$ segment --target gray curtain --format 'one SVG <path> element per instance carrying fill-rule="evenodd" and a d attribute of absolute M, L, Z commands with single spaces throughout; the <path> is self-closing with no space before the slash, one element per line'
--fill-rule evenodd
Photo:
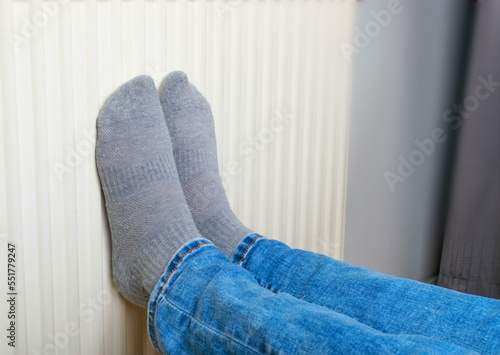
<path fill-rule="evenodd" d="M 438 285 L 459 291 L 494 298 L 500 298 L 500 0 L 479 0 L 476 7 L 466 84 L 463 103 L 452 108 L 448 115 L 448 122 L 457 134 L 454 164 L 451 176 L 451 188 L 442 257 L 438 281 Z"/>

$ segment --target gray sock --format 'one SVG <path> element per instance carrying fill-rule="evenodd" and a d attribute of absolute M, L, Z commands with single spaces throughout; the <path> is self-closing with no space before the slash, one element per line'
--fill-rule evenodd
<path fill-rule="evenodd" d="M 233 213 L 227 200 L 218 169 L 216 143 L 213 118 L 209 104 L 199 91 L 189 82 L 185 72 L 174 72 L 169 74 L 162 84 L 160 91 L 160 99 L 172 141 L 173 149 L 179 176 L 185 197 L 196 225 L 203 236 L 213 242 L 220 251 L 230 256 L 237 244 L 246 235 L 252 231 L 244 226 Z"/>
<path fill-rule="evenodd" d="M 196 228 L 185 200 L 179 180 L 172 152 L 171 141 L 153 80 L 146 76 L 140 76 L 122 85 L 105 103 L 97 119 L 98 133 L 96 148 L 96 160 L 102 187 L 104 192 L 112 237 L 112 264 L 114 280 L 120 292 L 130 301 L 145 308 L 151 292 L 176 250 L 187 241 L 201 237 Z"/>

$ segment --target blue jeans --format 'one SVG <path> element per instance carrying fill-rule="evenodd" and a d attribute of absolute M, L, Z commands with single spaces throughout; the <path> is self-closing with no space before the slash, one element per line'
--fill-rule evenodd
<path fill-rule="evenodd" d="M 148 330 L 153 345 L 162 354 L 407 354 L 423 353 L 430 354 L 455 353 L 459 354 L 484 353 L 497 353 L 500 348 L 500 301 L 462 294 L 413 281 L 395 278 L 352 266 L 314 253 L 291 249 L 282 243 L 250 234 L 236 248 L 231 261 L 206 239 L 192 240 L 180 248 L 161 277 L 151 295 L 148 307 Z"/>

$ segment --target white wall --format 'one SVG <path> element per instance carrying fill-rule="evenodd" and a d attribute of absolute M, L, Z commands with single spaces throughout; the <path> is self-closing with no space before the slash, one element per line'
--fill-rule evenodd
<path fill-rule="evenodd" d="M 0 172 L 0 265 L 6 266 L 6 244 L 11 241 L 17 245 L 17 348 L 5 348 L 5 339 L 1 341 L 2 354 L 52 354 L 55 346 L 60 354 L 130 354 L 153 353 L 146 332 L 144 311 L 127 303 L 116 293 L 111 279 L 110 240 L 94 158 L 95 119 L 102 103 L 120 84 L 139 74 L 150 74 L 158 82 L 171 70 L 184 70 L 212 104 L 216 122 L 221 171 L 234 170 L 229 164 L 238 164 L 242 171 L 231 176 L 227 185 L 229 198 L 236 212 L 247 225 L 264 234 L 278 238 L 295 246 L 342 258 L 348 112 L 349 108 L 349 67 L 339 48 L 340 42 L 348 40 L 352 26 L 352 1 L 169 1 L 165 0 L 133 1 L 101 0 L 81 1 L 59 0 L 43 10 L 40 1 L 2 0 L 0 4 L 0 113 L 1 117 Z M 278 118 L 290 121 L 282 130 L 271 131 L 273 120 Z M 238 152 L 243 141 L 252 146 L 251 154 Z M 0 283 L 5 291 L 5 273 L 0 271 Z M 1 301 L 0 314 L 6 315 L 6 303 Z"/>
<path fill-rule="evenodd" d="M 443 119 L 443 115 L 455 102 L 463 75 L 464 52 L 466 40 L 468 1 L 400 0 L 401 5 L 387 20 L 377 21 L 373 13 L 387 12 L 389 2 L 382 0 L 359 1 L 357 8 L 356 27 L 371 35 L 359 52 L 353 55 L 353 74 L 352 110 L 350 130 L 349 165 L 346 210 L 345 261 L 389 274 L 424 281 L 437 273 L 445 224 L 446 175 L 450 160 L 448 155 L 452 139 L 437 145 L 433 154 L 426 155 L 422 165 L 416 166 L 413 173 L 402 182 L 395 183 L 392 190 L 384 175 L 387 171 L 398 174 L 399 156 L 409 161 L 411 153 L 419 149 L 414 140 L 431 139 L 433 130 L 441 128 L 448 133 L 449 125 Z M 377 27 L 373 25 L 374 21 L 383 24 Z"/>

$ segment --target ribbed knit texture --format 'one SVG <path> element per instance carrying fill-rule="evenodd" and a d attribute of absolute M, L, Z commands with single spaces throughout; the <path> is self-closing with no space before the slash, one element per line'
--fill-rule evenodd
<path fill-rule="evenodd" d="M 96 148 L 96 159 L 100 178 L 106 201 L 106 207 L 112 235 L 112 263 L 114 280 L 119 291 L 130 301 L 143 307 L 147 306 L 148 299 L 156 283 L 177 249 L 187 241 L 201 237 L 197 230 L 184 197 L 177 173 L 170 138 L 154 83 L 152 79 L 146 76 L 140 76 L 121 86 L 105 103 L 97 119 L 98 133 Z"/>
<path fill-rule="evenodd" d="M 186 200 L 194 220 L 202 236 L 212 241 L 220 251 L 230 256 L 239 241 L 252 231 L 243 225 L 234 214 L 229 205 L 218 170 L 216 142 L 213 118 L 210 105 L 199 91 L 189 82 L 185 72 L 174 72 L 169 74 L 162 84 L 160 91 L 160 98 L 168 128 L 172 139 L 174 155 L 179 176 Z"/>

